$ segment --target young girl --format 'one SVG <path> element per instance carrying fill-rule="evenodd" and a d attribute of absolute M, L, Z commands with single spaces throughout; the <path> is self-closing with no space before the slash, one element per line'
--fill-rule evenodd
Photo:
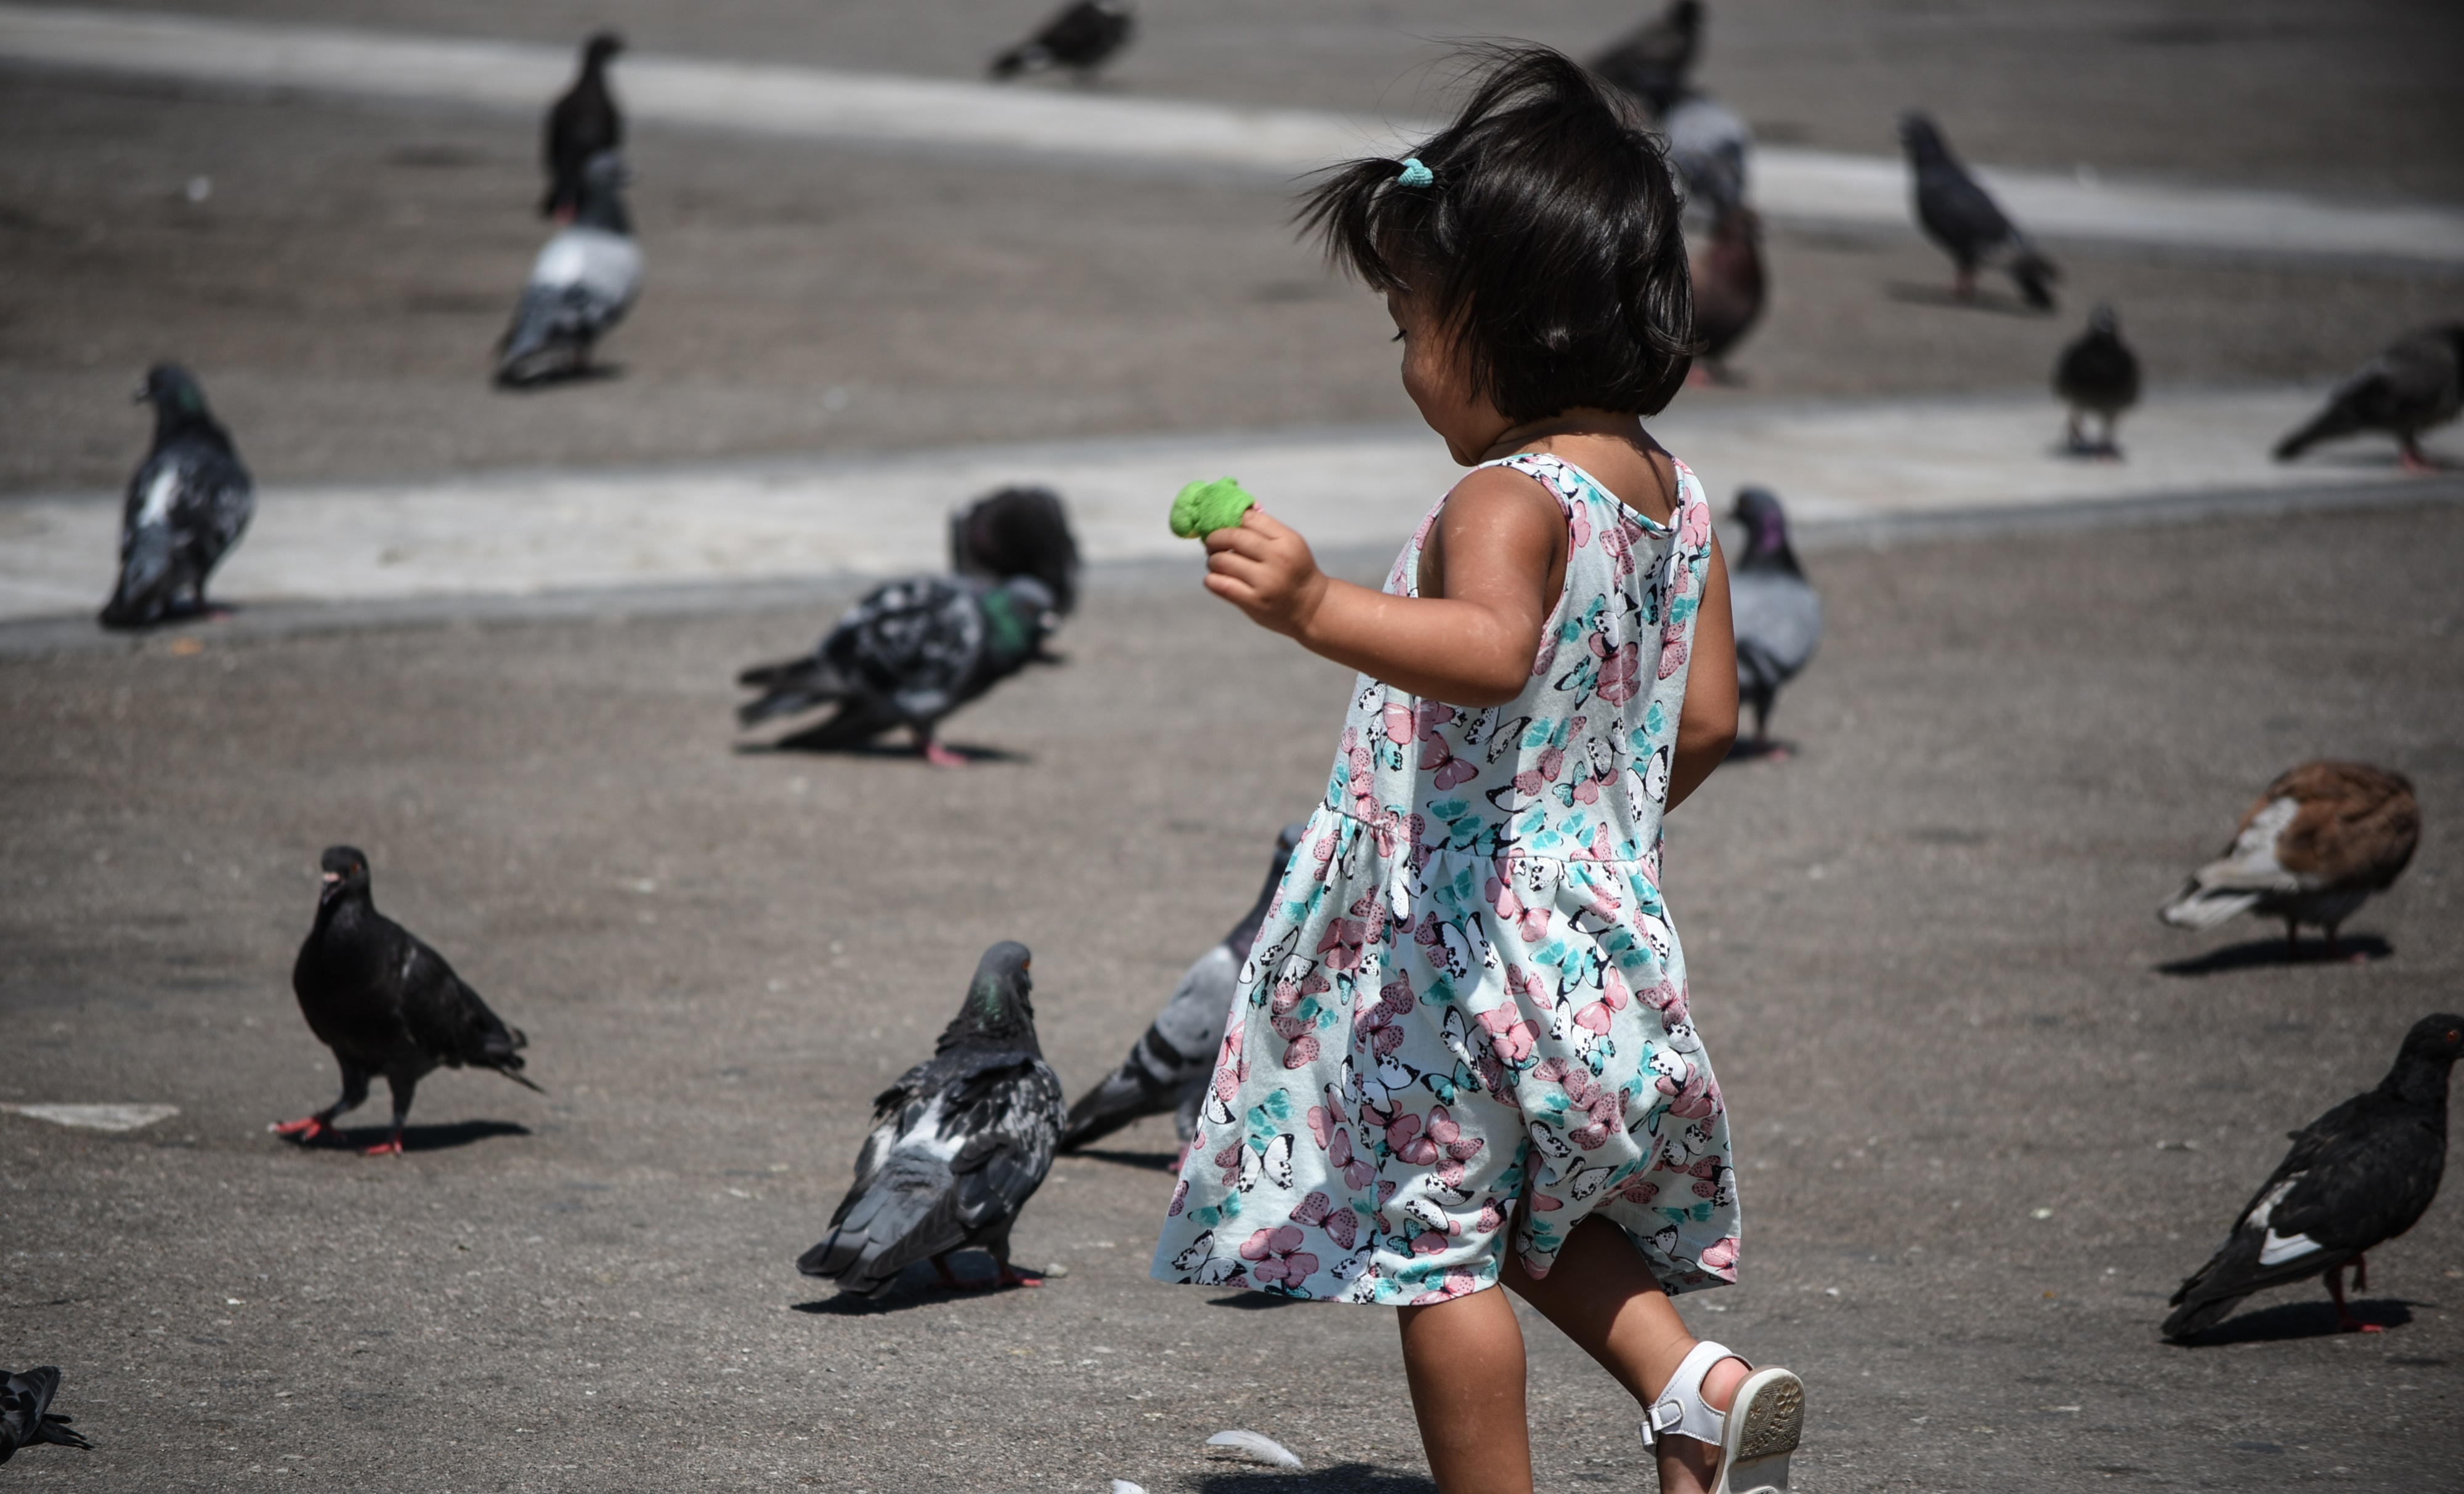
<path fill-rule="evenodd" d="M 1739 1221 L 1722 1096 L 1688 1014 L 1683 960 L 1661 890 L 1661 820 L 1723 760 L 1736 731 L 1736 682 L 1726 578 L 1701 485 L 1641 428 L 1683 383 L 1692 333 L 1686 262 L 1667 165 L 1656 142 L 1575 63 L 1545 50 L 1496 51 L 1462 115 L 1408 160 L 1353 162 L 1314 189 L 1303 219 L 1387 300 L 1399 331 L 1404 388 L 1468 473 L 1423 520 L 1379 593 L 1327 578 L 1300 536 L 1258 508 L 1208 538 L 1209 588 L 1263 626 L 1362 671 L 1330 781 L 1252 953 L 1154 1264 L 1161 1280 L 1398 1307 L 1405 1367 L 1430 1466 L 1443 1494 L 1530 1490 L 1522 1340 L 1503 1283 L 1581 1345 L 1637 1396 L 1664 1491 L 1784 1489 L 1802 1417 L 1802 1383 L 1689 1336 L 1669 1295 L 1735 1279 Z"/>

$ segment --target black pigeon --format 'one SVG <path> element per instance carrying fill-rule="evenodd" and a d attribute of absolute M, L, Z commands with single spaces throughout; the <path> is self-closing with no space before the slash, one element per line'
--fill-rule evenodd
<path fill-rule="evenodd" d="M 154 406 L 155 427 L 152 448 L 129 482 L 125 496 L 120 544 L 120 574 L 115 591 L 99 615 L 102 626 L 115 628 L 135 628 L 207 612 L 204 591 L 209 576 L 248 527 L 255 507 L 253 485 L 226 430 L 214 420 L 194 379 L 178 364 L 161 363 L 150 369 L 135 399 Z"/>
<path fill-rule="evenodd" d="M 351 846 L 333 846 L 321 855 L 322 882 L 316 921 L 295 962 L 294 989 L 311 1031 L 336 1054 L 343 1086 L 337 1103 L 305 1118 L 271 1125 L 272 1131 L 311 1143 L 334 1131 L 334 1120 L 365 1101 L 371 1076 L 385 1077 L 393 1099 L 391 1132 L 386 1142 L 364 1149 L 368 1155 L 402 1153 L 404 1129 L 416 1085 L 438 1066 L 490 1068 L 538 1092 L 539 1087 L 521 1074 L 526 1036 L 503 1022 L 433 950 L 373 908 L 366 857 Z"/>
<path fill-rule="evenodd" d="M 764 692 L 737 711 L 744 727 L 826 704 L 838 707 L 832 716 L 778 743 L 790 749 L 833 750 L 853 747 L 899 725 L 910 729 L 920 754 L 938 766 L 960 766 L 966 760 L 936 740 L 937 722 L 1036 658 L 1057 620 L 1052 593 L 1033 576 L 1019 576 L 996 585 L 956 577 L 913 576 L 878 585 L 844 615 L 809 655 L 746 669 L 737 683 Z"/>
<path fill-rule="evenodd" d="M 831 1233 L 798 1260 L 803 1274 L 837 1280 L 843 1291 L 868 1297 L 880 1296 L 908 1265 L 930 1259 L 946 1285 L 962 1286 L 945 1259 L 954 1251 L 980 1245 L 993 1255 L 1001 1285 L 1039 1285 L 1010 1265 L 1009 1235 L 1020 1211 L 1048 1174 L 1065 1115 L 1061 1081 L 1042 1057 L 1034 1023 L 1030 953 L 1023 944 L 1002 941 L 983 954 L 961 1009 L 941 1033 L 933 1058 L 907 1072 L 876 1099 L 872 1129 L 857 1158 L 854 1183 L 831 1218 Z"/>
<path fill-rule="evenodd" d="M 1672 0 L 1664 11 L 1597 55 L 1589 66 L 1594 73 L 1640 99 L 1658 119 L 1666 116 L 1684 90 L 1688 75 L 1699 52 L 1703 17 L 1700 0 Z"/>
<path fill-rule="evenodd" d="M 1069 69 L 1084 82 L 1128 42 L 1134 26 L 1134 13 L 1129 0 L 1070 0 L 1028 39 L 997 55 L 987 68 L 992 78 L 1006 79 L 1029 72 L 1058 67 Z"/>
<path fill-rule="evenodd" d="M 2110 306 L 2100 305 L 2092 312 L 2087 330 L 2064 349 L 2054 371 L 2054 388 L 2068 407 L 2068 450 L 2079 454 L 2117 457 L 2121 454 L 2114 433 L 2121 414 L 2136 403 L 2141 388 L 2138 357 L 2120 338 L 2117 317 Z M 2093 413 L 2101 423 L 2101 436 L 2091 442 L 2084 432 L 2084 418 Z"/>
<path fill-rule="evenodd" d="M 2443 323 L 2417 329 L 2397 340 L 2335 390 L 2326 407 L 2310 422 L 2282 440 L 2273 451 L 2277 460 L 2292 460 L 2319 442 L 2368 431 L 2383 431 L 2398 438 L 2403 467 L 2409 472 L 2434 470 L 2419 450 L 2419 433 L 2453 418 L 2464 406 L 2464 323 Z"/>
<path fill-rule="evenodd" d="M 46 1366 L 19 1373 L 0 1370 L 0 1463 L 7 1463 L 19 1449 L 44 1443 L 91 1450 L 92 1443 L 69 1426 L 74 1417 L 48 1411 L 60 1384 L 61 1371 Z"/>
<path fill-rule="evenodd" d="M 556 233 L 540 251 L 498 348 L 497 384 L 513 388 L 587 373 L 596 341 L 622 319 L 639 295 L 644 261 L 623 203 L 622 188 L 630 176 L 622 155 L 609 151 L 594 156 L 582 172 L 580 208 L 572 222 Z"/>
<path fill-rule="evenodd" d="M 1824 627 L 1820 598 L 1806 579 L 1790 540 L 1786 515 L 1778 499 L 1764 488 L 1748 487 L 1738 492 L 1731 516 L 1747 528 L 1747 543 L 1731 569 L 1729 581 L 1740 698 L 1753 709 L 1756 730 L 1745 753 L 1785 758 L 1785 749 L 1775 748 L 1768 738 L 1767 720 L 1779 689 L 1802 670 L 1816 650 Z"/>
<path fill-rule="evenodd" d="M 1922 113 L 1904 114 L 1899 129 L 1915 174 L 1914 200 L 1917 218 L 1925 234 L 1951 255 L 1957 268 L 1954 294 L 1963 301 L 1973 297 L 1975 272 L 1980 265 L 1995 265 L 2008 271 L 2030 307 L 2049 311 L 2055 303 L 2048 285 L 2059 276 L 2057 268 L 2036 251 L 1978 183 L 1954 160 L 1934 122 Z"/>
<path fill-rule="evenodd" d="M 1080 557 L 1061 498 L 1047 488 L 1006 487 L 957 509 L 951 516 L 951 566 L 957 574 L 998 582 L 1028 575 L 1041 582 L 1052 597 L 1052 611 L 1065 617 L 1073 609 Z"/>
<path fill-rule="evenodd" d="M 2421 1020 L 2408 1033 L 2393 1066 L 2376 1088 L 2342 1103 L 2295 1133 L 2291 1151 L 2243 1209 L 2217 1253 L 2177 1289 L 2161 1330 L 2167 1339 L 2187 1339 L 2219 1323 L 2253 1292 L 2324 1274 L 2342 1330 L 2378 1331 L 2353 1318 L 2345 1304 L 2342 1274 L 2348 1262 L 2355 1268 L 2355 1289 L 2366 1289 L 2366 1251 L 2406 1232 L 2425 1214 L 2435 1196 L 2444 1168 L 2450 1068 L 2464 1049 L 2464 1015 L 2436 1014 Z"/>
<path fill-rule="evenodd" d="M 1185 1145 L 1193 1131 L 1205 1086 L 1218 1058 L 1242 972 L 1306 824 L 1293 822 L 1280 832 L 1266 880 L 1255 904 L 1223 938 L 1188 968 L 1167 1003 L 1119 1066 L 1071 1106 L 1060 1148 L 1073 1152 L 1149 1115 L 1174 1111 L 1178 1134 Z"/>
<path fill-rule="evenodd" d="M 621 35 L 604 30 L 590 36 L 584 45 L 579 77 L 550 109 L 543 130 L 543 161 L 551 182 L 540 207 L 541 214 L 570 223 L 582 206 L 583 174 L 589 160 L 603 152 L 619 149 L 623 143 L 623 118 L 614 101 L 606 80 L 606 64 L 625 48 Z"/>

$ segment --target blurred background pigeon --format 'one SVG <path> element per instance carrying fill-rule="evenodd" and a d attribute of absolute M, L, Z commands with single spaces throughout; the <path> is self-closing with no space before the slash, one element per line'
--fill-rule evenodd
<path fill-rule="evenodd" d="M 367 1155 L 398 1154 L 417 1082 L 439 1066 L 490 1068 L 538 1092 L 539 1087 L 522 1075 L 525 1034 L 505 1024 L 432 949 L 374 909 L 366 857 L 351 846 L 333 846 L 321 858 L 322 886 L 314 925 L 294 964 L 295 994 L 312 1032 L 333 1051 L 341 1069 L 343 1089 L 335 1104 L 307 1117 L 272 1125 L 274 1132 L 311 1143 L 332 1132 L 335 1119 L 364 1102 L 372 1075 L 385 1077 L 394 1102 L 388 1140 L 364 1150 Z"/>
<path fill-rule="evenodd" d="M 620 34 L 604 30 L 586 38 L 577 79 L 552 105 L 543 126 L 543 160 L 550 183 L 539 211 L 561 222 L 572 222 L 582 206 L 583 173 L 588 162 L 601 153 L 619 149 L 623 143 L 623 120 L 606 82 L 606 64 L 625 48 Z"/>
<path fill-rule="evenodd" d="M 1006 487 L 957 508 L 951 517 L 951 564 L 957 574 L 997 582 L 1026 575 L 1042 582 L 1052 598 L 1052 611 L 1065 617 L 1073 610 L 1080 556 L 1062 499 L 1049 489 L 1032 486 Z"/>
<path fill-rule="evenodd" d="M 1069 69 L 1081 83 L 1088 80 L 1128 42 L 1134 26 L 1134 13 L 1129 0 L 1070 0 L 1026 40 L 997 55 L 987 69 L 992 78 L 1004 79 L 1057 67 Z"/>
<path fill-rule="evenodd" d="M 253 482 L 225 430 L 210 413 L 199 386 L 185 368 L 166 362 L 151 368 L 136 398 L 154 406 L 155 429 L 151 449 L 131 479 L 125 494 L 120 542 L 120 572 L 115 591 L 99 615 L 106 627 L 135 628 L 207 612 L 205 586 L 209 576 L 248 527 L 256 506 Z"/>
<path fill-rule="evenodd" d="M 2121 452 L 2115 436 L 2119 416 L 2137 402 L 2141 374 L 2136 355 L 2120 338 L 2117 317 L 2109 305 L 2100 305 L 2092 312 L 2086 331 L 2064 349 L 2056 365 L 2053 387 L 2068 407 L 2067 445 L 2072 453 L 2119 458 Z M 2102 425 L 2100 436 L 2092 441 L 2085 435 L 2084 418 L 2093 413 Z"/>
<path fill-rule="evenodd" d="M 1597 55 L 1590 64 L 1591 71 L 1641 99 L 1656 120 L 1664 118 L 1684 89 L 1700 49 L 1703 11 L 1699 0 L 1673 0 L 1662 12 Z"/>
<path fill-rule="evenodd" d="M 809 655 L 746 669 L 737 683 L 764 692 L 737 711 L 745 727 L 825 705 L 837 705 L 836 714 L 818 725 L 781 740 L 780 747 L 817 750 L 851 748 L 899 725 L 912 731 L 919 753 L 937 766 L 963 766 L 965 759 L 937 741 L 938 721 L 1028 664 L 1057 623 L 1054 596 L 1033 576 L 1017 576 L 997 585 L 961 578 L 914 576 L 885 582 L 846 612 Z"/>
<path fill-rule="evenodd" d="M 93 1444 L 69 1426 L 74 1417 L 48 1410 L 62 1380 L 58 1368 L 46 1366 L 24 1372 L 0 1371 L 0 1463 L 7 1463 L 19 1449 L 42 1443 L 90 1450 Z"/>
<path fill-rule="evenodd" d="M 1913 170 L 1915 213 L 1923 231 L 1952 257 L 1957 268 L 1953 294 L 1962 300 L 1973 298 L 1975 272 L 1980 265 L 1996 265 L 2009 273 L 2028 305 L 2049 311 L 2055 304 L 2049 286 L 2059 275 L 2056 267 L 2039 253 L 1985 190 L 1951 155 L 1936 124 L 1923 113 L 1903 114 L 1899 130 Z"/>
<path fill-rule="evenodd" d="M 1740 377 L 1727 365 L 1727 358 L 1757 321 L 1767 302 L 1766 268 L 1760 246 L 1760 219 L 1751 209 L 1739 203 L 1724 206 L 1706 235 L 1689 239 L 1689 264 L 1693 294 L 1694 331 L 1700 346 L 1692 372 L 1706 383 L 1732 384 Z"/>
<path fill-rule="evenodd" d="M 2325 928 L 2329 956 L 2339 955 L 2338 929 L 2374 892 L 2387 890 L 2406 868 L 2419 841 L 2419 810 L 2410 782 L 2399 773 L 2364 764 L 2322 760 L 2303 764 L 2275 779 L 2242 819 L 2234 838 L 2220 856 L 2195 870 L 2182 891 L 2160 911 L 2163 922 L 2186 929 L 2207 929 L 2243 912 L 2285 921 L 2288 958 L 2299 958 L 2299 926 L 2307 922 Z"/>
<path fill-rule="evenodd" d="M 1258 899 L 1232 930 L 1187 969 L 1166 1004 L 1119 1066 L 1070 1107 L 1060 1149 L 1073 1152 L 1149 1115 L 1174 1111 L 1177 1132 L 1184 1146 L 1193 1132 L 1203 1090 L 1219 1055 L 1240 976 L 1306 824 L 1298 822 L 1286 825 L 1278 836 L 1268 873 Z"/>
<path fill-rule="evenodd" d="M 1042 1285 L 1016 1272 L 1010 1263 L 1009 1235 L 1019 1212 L 1048 1174 L 1065 1116 L 1062 1084 L 1042 1056 L 1031 1001 L 1030 952 L 1019 942 L 1001 942 L 983 954 L 960 1010 L 941 1033 L 933 1058 L 910 1070 L 876 1099 L 872 1130 L 858 1155 L 853 1184 L 830 1219 L 830 1234 L 798 1260 L 803 1274 L 836 1280 L 843 1291 L 869 1297 L 886 1292 L 905 1266 L 929 1259 L 945 1285 L 961 1286 L 946 1257 L 961 1248 L 983 1247 L 993 1255 L 1001 1285 Z"/>
<path fill-rule="evenodd" d="M 1806 579 L 1791 543 L 1786 514 L 1779 500 L 1766 489 L 1749 487 L 1738 491 L 1730 517 L 1746 530 L 1746 541 L 1730 570 L 1729 583 L 1741 702 L 1753 709 L 1754 736 L 1738 749 L 1742 755 L 1786 758 L 1788 750 L 1770 742 L 1767 721 L 1778 691 L 1809 663 L 1822 636 L 1823 617 L 1819 597 Z"/>
<path fill-rule="evenodd" d="M 621 195 L 630 173 L 621 154 L 606 150 L 591 158 L 581 173 L 580 205 L 572 222 L 554 235 L 539 253 L 507 332 L 500 341 L 496 382 L 503 386 L 524 386 L 583 374 L 588 369 L 596 341 L 624 318 L 639 294 L 644 265 Z"/>
<path fill-rule="evenodd" d="M 1675 168 L 1684 199 L 1682 225 L 1689 237 L 1713 224 L 1724 209 L 1747 202 L 1753 141 L 1750 128 L 1741 117 L 1708 95 L 1689 92 L 1675 101 L 1661 122 L 1671 165 Z"/>
<path fill-rule="evenodd" d="M 2443 323 L 2417 329 L 2397 340 L 2335 389 L 2326 407 L 2309 423 L 2284 438 L 2273 451 L 2278 461 L 2294 459 L 2320 442 L 2365 432 L 2384 432 L 2397 437 L 2404 470 L 2414 472 L 2434 470 L 2418 447 L 2419 433 L 2453 418 L 2464 406 L 2464 323 Z"/>
<path fill-rule="evenodd" d="M 2345 1301 L 2342 1273 L 2349 1263 L 2356 1289 L 2366 1289 L 2366 1251 L 2409 1230 L 2433 1201 L 2444 1170 L 2450 1070 L 2464 1047 L 2464 1015 L 2435 1014 L 2417 1022 L 2407 1035 L 2394 1065 L 2376 1088 L 2340 1104 L 2292 1135 L 2293 1147 L 2241 1212 L 2216 1254 L 2178 1288 L 2161 1330 L 2167 1339 L 2189 1338 L 2220 1322 L 2253 1292 L 2324 1274 L 2342 1331 L 2380 1331 L 2379 1326 L 2356 1321 Z"/>

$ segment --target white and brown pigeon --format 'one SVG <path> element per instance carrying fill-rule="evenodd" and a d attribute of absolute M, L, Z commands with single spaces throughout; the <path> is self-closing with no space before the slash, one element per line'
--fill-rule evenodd
<path fill-rule="evenodd" d="M 2387 890 L 2409 864 L 2419 839 L 2419 812 L 2411 783 L 2399 773 L 2365 764 L 2321 760 L 2296 767 L 2272 781 L 2241 820 L 2233 840 L 2218 857 L 2195 870 L 2182 891 L 2161 910 L 2162 920 L 2176 927 L 2206 930 L 2242 912 L 2285 921 L 2289 957 L 2299 957 L 2299 926 L 2308 923 L 2325 928 L 2330 957 L 2338 956 L 2338 930 L 2372 893 Z"/>
<path fill-rule="evenodd" d="M 2365 1252 L 2409 1229 L 2433 1202 L 2443 1173 L 2451 1069 L 2464 1047 L 2464 1016 L 2433 1013 L 2411 1027 L 2390 1070 L 2376 1088 L 2343 1102 L 2290 1136 L 2294 1146 L 2239 1214 L 2222 1245 L 2176 1292 L 2161 1330 L 2167 1339 L 2188 1339 L 2224 1320 L 2244 1298 L 2256 1291 L 2323 1274 L 2343 1331 L 2381 1331 L 2379 1326 L 2355 1320 L 2345 1302 L 2342 1273 L 2351 1264 L 2357 1289 L 2366 1289 Z"/>
<path fill-rule="evenodd" d="M 1041 1285 L 1013 1269 L 1009 1238 L 1020 1210 L 1046 1178 L 1065 1120 L 1065 1096 L 1059 1080 L 1042 1055 L 1032 1007 L 1031 954 L 1024 945 L 1006 940 L 990 947 L 981 957 L 960 1010 L 941 1033 L 934 1057 L 911 1069 L 875 1100 L 873 1126 L 857 1157 L 854 1182 L 830 1219 L 830 1233 L 797 1261 L 800 1272 L 835 1280 L 843 1291 L 874 1298 L 890 1289 L 906 1266 L 929 1260 L 945 1286 L 965 1286 L 947 1264 L 951 1253 L 973 1246 L 989 1250 L 1001 1285 Z"/>

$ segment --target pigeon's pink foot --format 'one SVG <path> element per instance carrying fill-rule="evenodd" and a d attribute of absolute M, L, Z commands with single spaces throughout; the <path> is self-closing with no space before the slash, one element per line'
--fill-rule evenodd
<path fill-rule="evenodd" d="M 2400 466 L 2402 471 L 2410 474 L 2428 474 L 2440 471 L 2438 464 L 2426 459 L 2417 449 L 2408 446 L 2400 453 Z"/>
<path fill-rule="evenodd" d="M 404 1147 L 400 1135 L 395 1135 L 384 1142 L 363 1149 L 362 1154 L 366 1156 L 396 1155 L 404 1155 Z"/>
<path fill-rule="evenodd" d="M 1031 1276 L 1020 1273 L 1006 1262 L 1001 1263 L 998 1284 L 1003 1286 L 1042 1287 L 1045 1283 L 1041 1276 Z"/>
<path fill-rule="evenodd" d="M 313 1115 L 294 1120 L 269 1124 L 269 1131 L 278 1135 L 296 1138 L 303 1144 L 311 1143 L 330 1133 L 332 1129 L 321 1116 Z"/>
<path fill-rule="evenodd" d="M 928 740 L 922 744 L 921 753 L 927 762 L 934 766 L 943 768 L 963 768 L 969 765 L 968 759 L 936 740 Z"/>

